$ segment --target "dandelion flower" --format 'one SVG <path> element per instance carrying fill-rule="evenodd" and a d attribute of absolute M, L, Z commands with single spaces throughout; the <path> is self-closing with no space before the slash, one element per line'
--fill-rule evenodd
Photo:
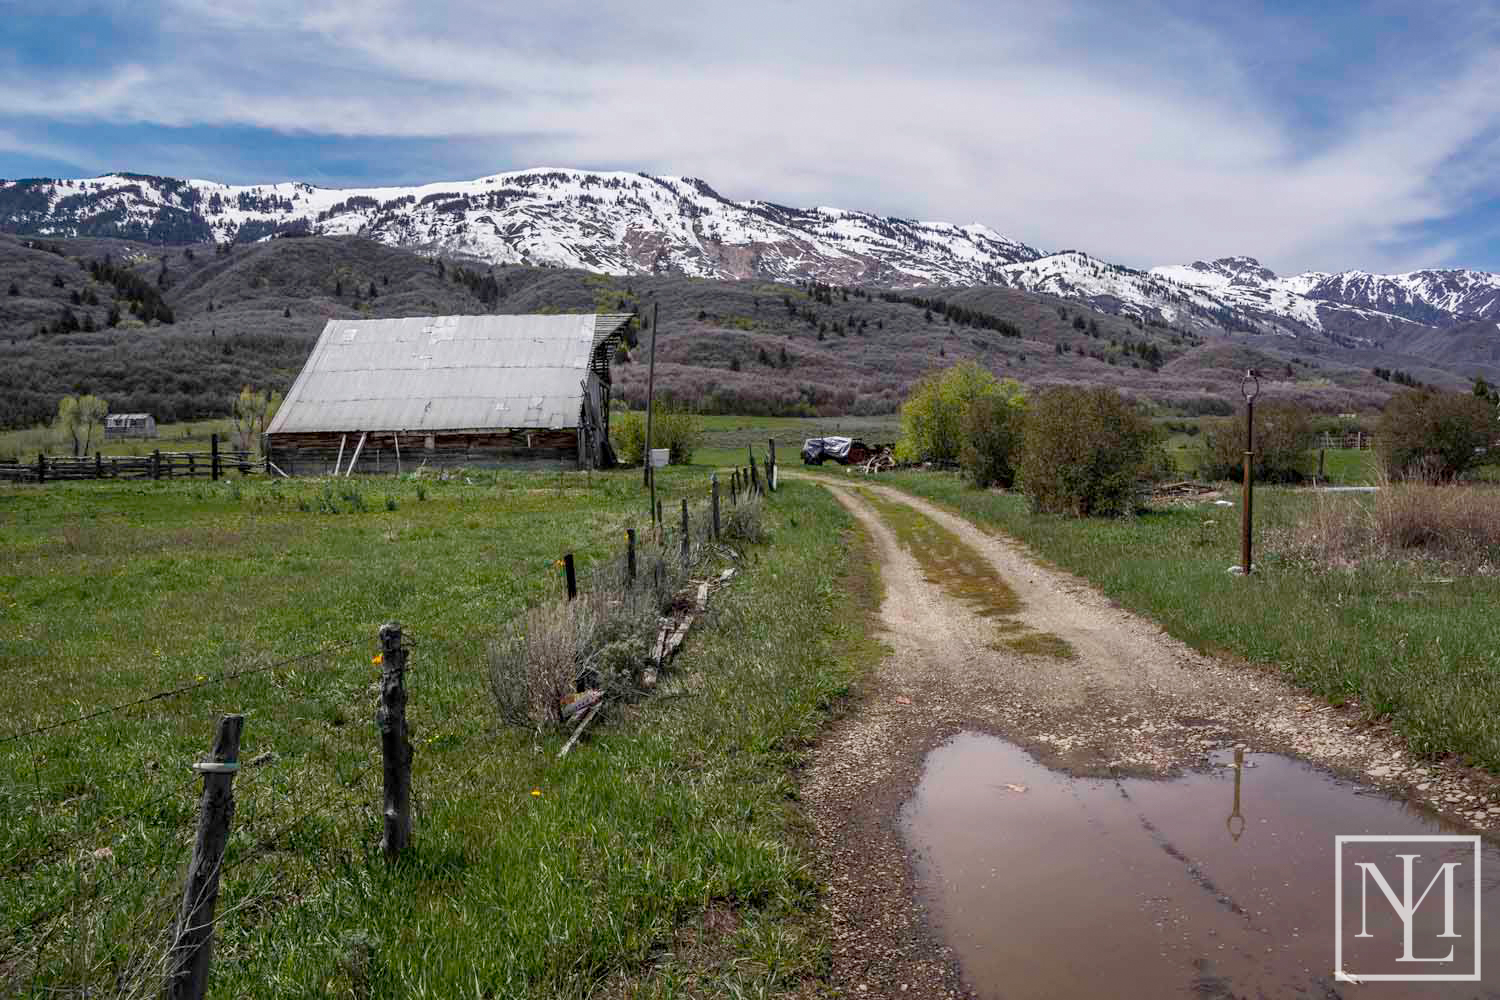
<path fill-rule="evenodd" d="M 377 665 L 382 664 L 383 660 L 383 653 L 377 653 L 371 658 L 371 663 Z"/>
<path fill-rule="evenodd" d="M 542 793 L 540 789 L 535 788 L 531 790 L 530 794 L 535 797 L 541 797 Z"/>

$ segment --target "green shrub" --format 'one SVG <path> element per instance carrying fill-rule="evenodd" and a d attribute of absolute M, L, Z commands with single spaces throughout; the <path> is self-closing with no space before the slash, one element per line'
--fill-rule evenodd
<path fill-rule="evenodd" d="M 993 485 L 1010 488 L 1015 482 L 1015 466 L 1021 448 L 1025 414 L 1025 398 L 1020 385 L 1008 379 L 994 392 L 980 396 L 972 401 L 964 412 L 961 423 L 963 442 L 960 452 L 960 463 L 965 473 L 977 488 L 986 489 Z"/>
<path fill-rule="evenodd" d="M 1064 386 L 1047 389 L 1034 398 L 1028 407 L 1019 476 L 1033 511 L 1081 516 L 1119 516 L 1132 512 L 1139 496 L 1141 479 L 1152 470 L 1159 449 L 1151 421 L 1113 389 Z"/>
<path fill-rule="evenodd" d="M 1393 479 L 1415 478 L 1430 482 L 1454 480 L 1487 456 L 1475 450 L 1490 446 L 1498 431 L 1495 407 L 1474 394 L 1420 389 L 1398 393 L 1389 400 L 1377 425 L 1376 448 L 1386 475 Z"/>
<path fill-rule="evenodd" d="M 1313 453 L 1314 431 L 1311 416 L 1302 408 L 1292 403 L 1279 401 L 1257 405 L 1255 413 L 1255 438 L 1254 477 L 1257 482 L 1296 483 L 1309 478 L 1313 471 Z M 1200 475 L 1209 479 L 1240 480 L 1243 476 L 1243 454 L 1245 450 L 1245 421 L 1243 410 L 1238 416 L 1208 421 Z"/>
<path fill-rule="evenodd" d="M 669 448 L 669 460 L 671 464 L 688 464 L 703 437 L 703 423 L 701 417 L 683 407 L 673 406 L 659 401 L 654 405 L 651 431 L 653 448 Z M 618 461 L 626 466 L 643 463 L 646 431 L 644 411 L 616 411 L 611 414 L 610 437 Z"/>
<path fill-rule="evenodd" d="M 901 436 L 894 455 L 902 462 L 922 461 L 951 466 L 959 461 L 964 441 L 963 416 L 973 400 L 1001 392 L 1000 384 L 993 374 L 974 362 L 968 361 L 926 376 L 913 385 L 901 407 Z"/>

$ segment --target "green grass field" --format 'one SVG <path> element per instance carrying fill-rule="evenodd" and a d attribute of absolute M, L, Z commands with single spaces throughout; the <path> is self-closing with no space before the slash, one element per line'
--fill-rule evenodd
<path fill-rule="evenodd" d="M 1369 504 L 1368 495 L 1316 495 L 1272 488 L 1256 491 L 1259 573 L 1247 581 L 1225 571 L 1238 560 L 1239 510 L 1206 506 L 1160 510 L 1120 520 L 1079 520 L 1029 514 L 1023 497 L 968 489 L 956 476 L 933 473 L 897 473 L 880 480 L 942 503 L 991 528 L 1020 538 L 1045 560 L 1085 578 L 1126 607 L 1153 618 L 1174 635 L 1201 650 L 1228 654 L 1280 671 L 1289 680 L 1336 703 L 1354 699 L 1373 717 L 1388 718 L 1421 754 L 1457 753 L 1492 770 L 1500 770 L 1500 622 L 1493 610 L 1500 602 L 1500 579 L 1493 575 L 1449 575 L 1441 565 L 1394 559 L 1367 560 L 1348 567 L 1318 565 L 1279 555 L 1267 538 L 1319 502 Z"/>
<path fill-rule="evenodd" d="M 0 489 L 0 655 L 9 709 L 0 733 L 0 980 L 8 993 L 43 995 L 60 988 L 150 993 L 192 837 L 197 783 L 187 766 L 204 756 L 219 713 L 246 714 L 211 991 L 220 996 L 590 996 L 606 985 L 640 995 L 778 995 L 815 976 L 826 953 L 792 799 L 792 774 L 810 737 L 877 651 L 860 627 L 871 600 L 863 547 L 829 544 L 853 524 L 821 488 L 789 483 L 768 505 L 769 544 L 743 550 L 742 572 L 678 662 L 684 676 L 655 697 L 609 712 L 567 760 L 555 760 L 566 733 L 500 727 L 486 685 L 486 644 L 522 608 L 561 593 L 560 554 L 575 551 L 585 585 L 592 567 L 623 550 L 623 526 L 644 521 L 638 473 L 593 474 L 481 473 L 444 482 L 358 480 L 326 490 L 323 481 L 111 483 Z M 416 828 L 412 850 L 393 868 L 379 856 L 379 739 L 373 725 L 376 630 L 387 619 L 401 619 L 414 643 L 409 678 Z M 10 735 L 184 685 L 189 691 L 96 719 L 11 740 Z M 707 495 L 705 469 L 667 470 L 659 481 L 666 502 Z M 699 933 L 695 949 L 675 948 L 710 909 L 733 911 L 733 929 Z"/>

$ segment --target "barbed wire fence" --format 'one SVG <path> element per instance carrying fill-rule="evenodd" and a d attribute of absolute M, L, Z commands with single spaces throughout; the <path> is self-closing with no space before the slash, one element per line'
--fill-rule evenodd
<path fill-rule="evenodd" d="M 166 994 L 176 999 L 204 996 L 214 926 L 242 916 L 252 917 L 272 885 L 236 886 L 226 907 L 215 912 L 223 877 L 291 846 L 289 838 L 317 818 L 335 816 L 370 834 L 383 823 L 382 845 L 388 857 L 398 856 L 412 830 L 412 807 L 423 813 L 424 792 L 410 784 L 414 750 L 405 720 L 408 694 L 440 690 L 426 678 L 439 668 L 490 671 L 497 639 L 449 636 L 389 623 L 378 632 L 347 636 L 267 659 L 264 655 L 140 696 L 0 733 L 0 764 L 10 783 L 0 786 L 0 804 L 11 819 L 0 830 L 0 937 L 0 990 L 9 995 L 103 992 L 128 997 Z M 699 505 L 683 497 L 675 513 L 656 508 L 645 528 L 624 528 L 616 554 L 586 565 L 585 590 L 611 594 L 644 589 L 655 606 L 666 611 L 677 588 L 737 517 L 775 483 L 773 463 L 759 474 L 752 464 L 733 472 L 724 491 L 716 474 Z M 95 773 L 97 759 L 109 759 L 105 725 L 181 724 L 181 713 L 169 720 L 151 718 L 172 703 L 298 673 L 346 683 L 321 720 L 259 712 L 220 715 L 207 757 L 179 748 L 167 752 L 168 763 L 192 767 L 190 778 L 171 767 L 132 766 L 127 772 Z M 476 726 L 471 712 L 435 701 L 419 710 L 419 745 L 441 748 L 449 758 L 474 757 L 446 784 L 460 788 L 488 758 L 463 752 L 493 735 L 501 722 Z M 303 749 L 282 755 L 272 750 L 241 760 L 240 735 L 266 728 L 288 733 L 311 724 L 325 731 Z M 343 723 L 374 695 L 377 739 L 355 743 Z M 572 552 L 550 567 L 568 603 L 579 597 Z M 98 806 L 98 791 L 102 788 L 133 790 L 128 802 Z M 450 620 L 492 598 L 479 594 L 444 611 Z M 375 772 L 383 771 L 384 799 L 377 802 L 372 787 Z M 430 654 L 410 663 L 414 650 Z"/>

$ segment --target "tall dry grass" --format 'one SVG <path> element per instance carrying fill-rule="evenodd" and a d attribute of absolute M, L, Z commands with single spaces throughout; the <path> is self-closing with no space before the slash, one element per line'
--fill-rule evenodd
<path fill-rule="evenodd" d="M 1348 567 L 1370 558 L 1428 558 L 1459 566 L 1475 568 L 1500 564 L 1500 488 L 1471 484 L 1438 485 L 1417 480 L 1394 480 L 1381 476 L 1377 491 L 1366 504 L 1355 501 L 1347 495 L 1321 493 L 1294 521 L 1275 536 L 1273 543 L 1283 554 L 1333 567 Z"/>
<path fill-rule="evenodd" d="M 657 630 L 694 577 L 704 572 L 724 548 L 713 543 L 709 518 L 704 510 L 690 516 L 688 544 L 684 551 L 680 528 L 665 531 L 659 538 L 643 541 L 638 551 L 636 578 L 631 580 L 624 556 L 594 568 L 582 579 L 577 600 L 556 600 L 531 608 L 512 623 L 509 633 L 488 647 L 488 682 L 501 720 L 512 725 L 542 725 L 560 722 L 562 701 L 568 694 L 585 687 L 597 687 L 617 697 L 634 694 L 636 674 L 651 661 Z M 750 499 L 722 510 L 721 530 L 723 542 L 763 540 L 761 500 Z"/>

